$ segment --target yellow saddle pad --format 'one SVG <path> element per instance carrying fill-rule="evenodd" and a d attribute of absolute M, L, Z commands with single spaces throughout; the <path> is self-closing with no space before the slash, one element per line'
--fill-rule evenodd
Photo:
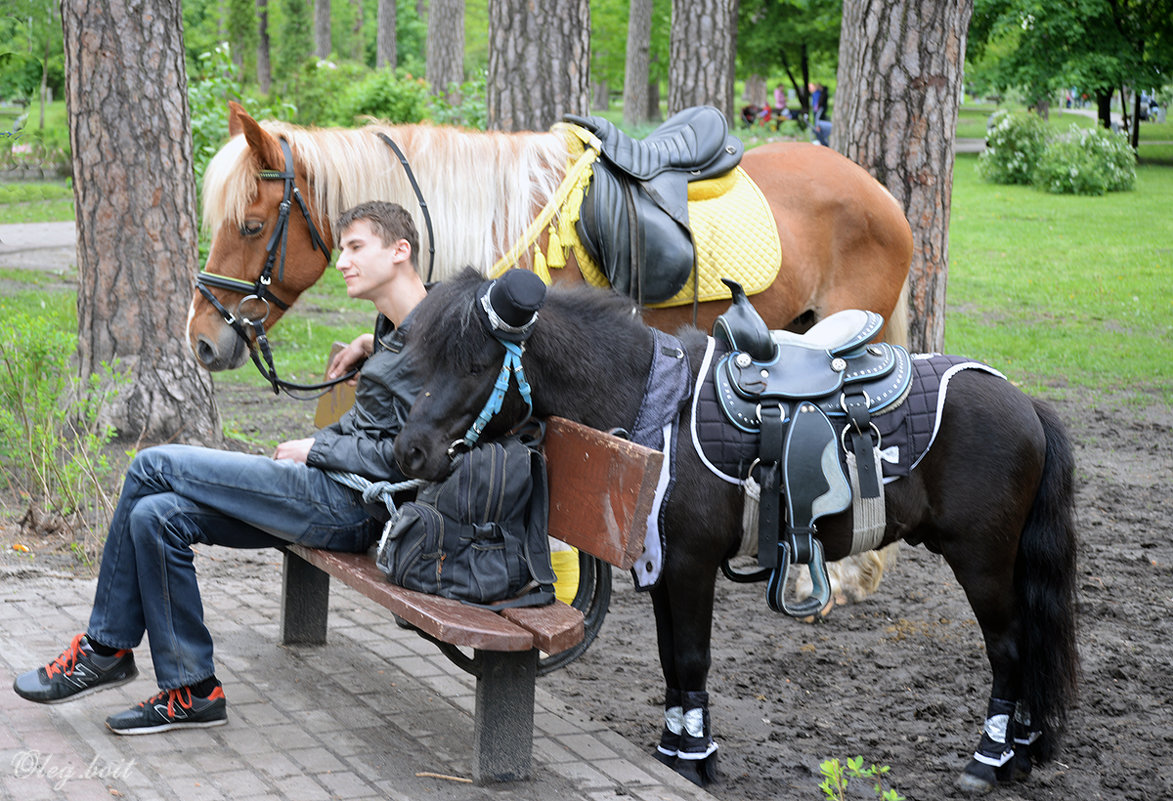
<path fill-rule="evenodd" d="M 762 291 L 773 283 L 780 268 L 781 250 L 776 224 L 768 203 L 758 187 L 742 168 L 738 167 L 722 176 L 689 184 L 688 203 L 689 225 L 696 250 L 699 275 L 692 275 L 678 294 L 669 300 L 650 306 L 656 308 L 692 304 L 695 280 L 701 302 L 728 299 L 732 296 L 720 279 L 724 277 L 739 281 L 749 295 Z M 575 247 L 575 256 L 584 279 L 593 286 L 608 286 L 604 274 L 581 247 Z"/>

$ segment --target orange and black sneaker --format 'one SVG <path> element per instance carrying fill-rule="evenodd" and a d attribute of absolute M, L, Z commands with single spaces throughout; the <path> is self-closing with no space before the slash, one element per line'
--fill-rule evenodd
<path fill-rule="evenodd" d="M 64 702 L 96 691 L 125 684 L 138 675 L 132 650 L 120 650 L 109 656 L 102 656 L 94 652 L 85 634 L 78 634 L 57 659 L 45 666 L 19 675 L 13 683 L 14 692 L 27 700 L 48 704 Z"/>
<path fill-rule="evenodd" d="M 217 682 L 215 687 L 207 697 L 194 696 L 189 687 L 163 691 L 130 709 L 107 718 L 106 725 L 113 732 L 120 735 L 132 735 L 147 734 L 183 728 L 204 728 L 227 724 L 226 701 L 221 685 Z"/>

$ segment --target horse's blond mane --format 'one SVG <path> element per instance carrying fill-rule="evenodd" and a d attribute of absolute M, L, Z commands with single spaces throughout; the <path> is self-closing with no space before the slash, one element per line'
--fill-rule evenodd
<path fill-rule="evenodd" d="M 428 205 L 436 238 L 435 280 L 442 280 L 468 264 L 484 272 L 522 235 L 537 211 L 553 194 L 566 171 L 567 147 L 563 135 L 547 133 L 510 134 L 477 132 L 423 124 L 395 126 L 377 123 L 358 129 L 312 129 L 269 120 L 260 124 L 271 134 L 286 137 L 299 164 L 304 165 L 311 187 L 310 208 L 329 219 L 331 228 L 344 210 L 363 201 L 378 199 L 399 202 L 414 216 L 421 240 L 417 261 L 422 271 L 427 269 L 427 232 L 422 213 L 403 168 L 391 150 L 376 134 L 381 131 L 391 137 L 406 154 Z M 256 194 L 259 169 L 240 135 L 228 142 L 210 162 L 205 174 L 203 193 L 204 224 L 214 237 L 222 224 L 239 225 Z"/>

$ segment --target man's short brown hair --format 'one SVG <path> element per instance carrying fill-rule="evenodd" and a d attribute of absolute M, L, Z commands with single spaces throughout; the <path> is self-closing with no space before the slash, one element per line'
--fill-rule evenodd
<path fill-rule="evenodd" d="M 384 246 L 390 246 L 400 239 L 406 240 L 411 248 L 411 264 L 416 267 L 416 254 L 419 248 L 419 238 L 416 226 L 410 214 L 399 204 L 385 201 L 367 201 L 344 211 L 338 219 L 337 226 L 339 237 L 356 222 L 363 220 L 368 222 L 372 230 L 381 240 Z"/>

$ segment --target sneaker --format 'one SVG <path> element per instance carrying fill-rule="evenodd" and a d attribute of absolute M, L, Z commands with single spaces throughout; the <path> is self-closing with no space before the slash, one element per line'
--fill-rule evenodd
<path fill-rule="evenodd" d="M 182 728 L 204 728 L 227 724 L 226 701 L 221 685 L 217 685 L 208 697 L 204 698 L 192 695 L 190 689 L 186 687 L 175 690 L 163 690 L 151 698 L 126 711 L 107 718 L 106 725 L 113 732 L 120 735 L 148 734 Z"/>
<path fill-rule="evenodd" d="M 134 679 L 138 674 L 132 650 L 120 650 L 110 656 L 102 656 L 95 654 L 85 634 L 79 634 L 72 641 L 69 647 L 55 660 L 44 667 L 22 674 L 15 679 L 13 687 L 17 694 L 30 701 L 49 704 L 64 702 L 99 690 L 122 685 Z"/>

